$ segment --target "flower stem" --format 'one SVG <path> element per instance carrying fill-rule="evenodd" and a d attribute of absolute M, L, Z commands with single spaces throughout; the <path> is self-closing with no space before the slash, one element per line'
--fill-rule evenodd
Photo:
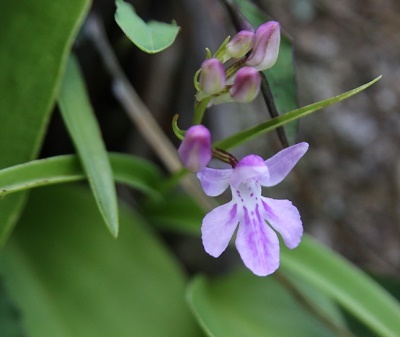
<path fill-rule="evenodd" d="M 218 159 L 231 165 L 233 169 L 237 165 L 238 161 L 233 155 L 223 150 L 216 148 L 214 148 L 212 149 L 213 157 Z"/>
<path fill-rule="evenodd" d="M 196 101 L 195 104 L 195 110 L 193 120 L 193 125 L 201 124 L 206 109 L 208 104 L 212 98 L 211 96 L 205 98 L 200 101 Z"/>

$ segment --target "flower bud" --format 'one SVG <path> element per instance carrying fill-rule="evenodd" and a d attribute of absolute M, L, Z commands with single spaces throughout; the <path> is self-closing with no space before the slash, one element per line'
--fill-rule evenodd
<path fill-rule="evenodd" d="M 261 81 L 261 77 L 259 73 L 255 68 L 251 67 L 243 67 L 237 72 L 232 86 L 229 91 L 230 96 L 237 102 L 249 102 L 255 99 L 258 94 L 260 90 Z"/>
<path fill-rule="evenodd" d="M 194 125 L 188 129 L 184 138 L 178 150 L 178 156 L 180 160 L 184 167 L 188 168 L 191 172 L 197 172 L 203 169 L 208 163 L 212 157 L 211 140 L 211 136 L 209 130 L 205 126 L 201 125 Z"/>
<path fill-rule="evenodd" d="M 255 68 L 260 71 L 268 69 L 272 67 L 275 63 L 277 59 L 279 53 L 280 39 L 280 24 L 274 21 L 270 21 L 263 24 L 264 25 L 259 26 L 255 33 L 255 40 L 253 49 L 246 62 L 246 65 L 251 66 Z"/>
<path fill-rule="evenodd" d="M 222 63 L 216 58 L 211 58 L 204 61 L 201 66 L 200 81 L 200 86 L 203 92 L 208 95 L 212 95 L 218 93 L 224 88 L 226 83 L 226 79 L 225 70 Z"/>
<path fill-rule="evenodd" d="M 246 53 L 250 51 L 253 46 L 253 45 L 255 38 L 255 34 L 252 32 L 248 30 L 242 30 L 234 36 L 232 40 L 227 44 L 226 49 L 226 53 L 229 57 L 240 58 L 247 54 Z"/>

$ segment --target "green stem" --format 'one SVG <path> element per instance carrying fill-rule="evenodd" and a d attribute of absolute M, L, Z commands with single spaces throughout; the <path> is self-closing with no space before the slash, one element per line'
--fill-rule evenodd
<path fill-rule="evenodd" d="M 208 104 L 212 98 L 213 97 L 206 97 L 199 102 L 199 101 L 196 101 L 195 106 L 195 110 L 193 120 L 193 125 L 200 124 L 201 124 L 206 109 Z"/>

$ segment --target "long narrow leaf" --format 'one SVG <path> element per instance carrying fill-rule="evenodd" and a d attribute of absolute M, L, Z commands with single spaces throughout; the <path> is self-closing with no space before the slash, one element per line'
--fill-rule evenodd
<path fill-rule="evenodd" d="M 72 0 L 68 2 L 48 0 L 37 1 L 27 0 L 0 0 L 0 20 L 1 24 L 0 35 L 0 66 L 1 70 L 0 83 L 0 91 L 2 95 L 0 102 L 0 169 L 25 162 L 35 158 L 39 150 L 56 96 L 65 62 L 73 40 L 89 6 L 90 0 Z M 0 200 L 0 244 L 4 244 L 18 217 L 25 198 L 23 193 L 13 195 Z"/>
<path fill-rule="evenodd" d="M 89 101 L 80 72 L 78 64 L 74 57 L 70 57 L 63 80 L 59 100 L 60 109 L 65 123 L 77 150 L 81 160 L 100 211 L 104 219 L 106 224 L 114 236 L 118 236 L 118 213 L 117 200 L 112 171 L 107 155 L 100 131 Z"/>
<path fill-rule="evenodd" d="M 289 251 L 283 247 L 281 254 L 282 271 L 288 270 L 291 275 L 296 275 L 310 284 L 321 290 L 339 303 L 367 326 L 376 332 L 380 337 L 398 337 L 400 330 L 400 305 L 397 301 L 375 282 L 370 278 L 341 257 L 314 241 L 310 237 L 306 236 L 299 247 L 294 251 Z"/>
<path fill-rule="evenodd" d="M 76 155 L 64 155 L 45 159 L 37 160 L 0 170 L 0 197 L 19 191 L 47 185 L 77 181 L 87 179 L 87 176 L 83 168 L 79 159 Z M 145 193 L 155 196 L 159 193 L 157 190 L 161 182 L 162 177 L 160 171 L 148 161 L 130 155 L 111 153 L 109 158 L 113 171 L 115 180 L 137 189 Z"/>
<path fill-rule="evenodd" d="M 308 105 L 304 107 L 291 111 L 281 116 L 277 117 L 238 133 L 220 141 L 214 143 L 213 146 L 224 150 L 228 150 L 238 146 L 249 140 L 264 134 L 281 126 L 298 119 L 306 116 L 321 109 L 344 100 L 364 90 L 372 85 L 382 77 L 380 76 L 370 82 L 349 91 L 328 99 Z"/>

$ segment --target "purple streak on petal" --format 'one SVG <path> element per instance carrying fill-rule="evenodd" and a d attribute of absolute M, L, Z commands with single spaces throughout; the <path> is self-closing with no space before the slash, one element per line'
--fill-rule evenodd
<path fill-rule="evenodd" d="M 260 177 L 264 180 L 267 180 L 269 176 L 268 168 L 265 164 L 264 160 L 260 157 L 256 155 L 248 155 L 239 161 L 233 170 L 231 178 L 231 184 L 235 189 L 242 183 L 247 181 L 252 178 L 259 179 Z"/>
<path fill-rule="evenodd" d="M 262 197 L 262 214 L 275 230 L 280 233 L 286 246 L 291 249 L 297 247 L 300 243 L 303 232 L 302 222 L 297 208 L 288 200 L 278 200 Z"/>
<path fill-rule="evenodd" d="M 281 182 L 288 174 L 300 159 L 307 151 L 309 146 L 306 142 L 302 142 L 289 147 L 282 150 L 276 154 L 272 157 L 265 161 L 269 171 L 269 179 L 260 179 L 259 181 L 262 186 L 273 186 Z"/>
<path fill-rule="evenodd" d="M 197 176 L 200 182 L 205 193 L 209 196 L 217 196 L 223 193 L 227 189 L 229 185 L 229 181 L 233 170 L 231 169 L 219 169 L 205 168 L 198 172 Z"/>
<path fill-rule="evenodd" d="M 244 206 L 244 215 L 240 222 L 236 240 L 236 246 L 245 265 L 255 274 L 261 276 L 265 276 L 274 272 L 279 266 L 279 241 L 276 234 L 264 221 L 261 216 L 257 204 L 255 211 L 250 214 L 247 208 Z"/>
<path fill-rule="evenodd" d="M 213 210 L 204 217 L 202 224 L 202 237 L 203 245 L 207 253 L 217 258 L 226 249 L 239 221 L 240 214 L 238 213 L 237 204 L 232 201 L 228 203 L 218 207 Z"/>

